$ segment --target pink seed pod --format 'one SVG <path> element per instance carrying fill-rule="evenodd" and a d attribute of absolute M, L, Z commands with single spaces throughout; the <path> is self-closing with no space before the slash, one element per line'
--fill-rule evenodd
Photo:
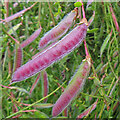
<path fill-rule="evenodd" d="M 116 29 L 119 33 L 119 37 L 120 35 L 120 31 L 119 24 L 118 24 L 116 16 L 113 9 L 111 4 L 110 3 L 110 7 L 109 7 L 112 14 L 113 21 L 115 25 Z"/>
<path fill-rule="evenodd" d="M 60 114 L 70 103 L 76 96 L 80 91 L 84 85 L 86 79 L 90 71 L 91 64 L 90 59 L 89 57 L 84 60 L 82 62 L 74 76 L 72 77 L 70 81 L 68 86 L 67 86 L 65 90 L 54 105 L 53 108 L 52 112 L 52 116 L 54 117 Z"/>
<path fill-rule="evenodd" d="M 22 49 L 21 47 L 18 47 L 15 52 L 16 53 L 15 56 L 15 61 L 14 59 L 15 63 L 14 61 L 15 65 L 15 72 L 22 64 L 22 60 L 23 56 Z"/>
<path fill-rule="evenodd" d="M 97 106 L 98 98 L 97 101 L 93 103 L 90 107 L 79 115 L 78 114 L 77 118 L 82 118 L 87 115 L 87 114 L 92 112 L 96 107 Z"/>
<path fill-rule="evenodd" d="M 22 42 L 20 46 L 22 47 L 20 48 L 23 48 L 30 44 L 32 42 L 38 37 L 40 33 L 42 28 L 41 27 L 33 33 L 28 39 Z"/>
<path fill-rule="evenodd" d="M 43 48 L 44 47 L 48 44 L 50 43 L 48 42 L 54 41 L 58 39 L 64 35 L 68 30 L 71 26 L 74 19 L 76 15 L 76 10 L 71 11 L 67 16 L 64 17 L 64 18 L 59 24 L 45 34 L 41 39 L 39 43 L 39 48 Z"/>
<path fill-rule="evenodd" d="M 3 21 L 7 22 L 11 22 L 10 21 L 15 19 L 22 15 L 27 11 L 31 9 L 32 7 L 36 5 L 36 3 L 33 4 L 33 5 L 18 12 L 8 17 L 3 20 L 0 21 L 1 24 Z"/>
<path fill-rule="evenodd" d="M 47 50 L 48 48 L 53 46 L 53 45 L 57 43 L 57 41 L 53 43 L 48 46 L 48 47 L 41 51 L 37 53 L 33 56 L 32 55 L 32 59 L 33 59 L 38 56 L 43 52 Z"/>
<path fill-rule="evenodd" d="M 44 86 L 43 93 L 43 97 L 47 96 L 48 94 L 48 88 L 49 90 L 48 83 L 48 78 L 47 73 L 44 69 L 43 74 L 43 88 Z M 47 98 L 43 100 L 45 101 L 43 102 L 47 102 Z"/>
<path fill-rule="evenodd" d="M 34 83 L 31 88 L 29 93 L 31 94 L 35 88 L 40 79 L 40 75 L 42 74 L 39 73 Z"/>
<path fill-rule="evenodd" d="M 71 52 L 77 47 L 81 44 L 84 39 L 86 35 L 87 29 L 87 25 L 84 23 L 80 25 L 75 28 L 68 34 L 62 39 L 52 46 L 47 49 L 41 53 L 36 57 L 33 59 L 29 61 L 25 64 L 16 70 L 13 75 L 12 79 L 12 83 L 14 82 L 18 82 L 28 78 L 32 76 L 37 73 L 46 68 L 55 62 L 61 59 L 65 56 Z"/>

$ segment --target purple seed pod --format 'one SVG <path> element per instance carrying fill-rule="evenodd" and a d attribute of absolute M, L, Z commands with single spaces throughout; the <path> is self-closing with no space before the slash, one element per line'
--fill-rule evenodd
<path fill-rule="evenodd" d="M 28 39 L 22 42 L 20 46 L 22 47 L 20 48 L 23 48 L 30 44 L 32 42 L 38 37 L 40 33 L 42 28 L 41 27 L 33 33 Z"/>
<path fill-rule="evenodd" d="M 81 44 L 84 39 L 86 35 L 87 29 L 87 25 L 84 23 L 80 25 L 75 28 L 68 34 L 62 39 L 55 44 L 39 54 L 38 56 L 33 59 L 29 61 L 25 64 L 16 70 L 13 75 L 12 79 L 12 83 L 15 82 L 19 82 L 32 76 L 44 69 L 46 68 L 58 60 L 62 59 L 65 56 L 71 52 L 77 47 Z"/>
<path fill-rule="evenodd" d="M 47 73 L 44 69 L 43 74 L 43 86 L 44 88 L 43 93 L 43 97 L 47 96 L 48 94 L 48 88 L 49 90 L 48 83 L 48 78 Z M 44 102 L 47 102 L 47 97 L 45 100 L 44 98 Z"/>
<path fill-rule="evenodd" d="M 16 53 L 15 56 L 15 72 L 20 66 L 21 68 L 22 63 L 23 53 L 22 52 L 22 48 L 20 47 L 18 47 L 15 52 Z"/>
<path fill-rule="evenodd" d="M 83 60 L 77 71 L 73 77 L 71 79 L 68 86 L 67 86 L 65 90 L 54 105 L 53 108 L 52 112 L 52 116 L 54 117 L 60 114 L 70 103 L 76 96 L 80 91 L 83 87 L 86 79 L 90 71 L 91 64 L 90 59 L 91 58 L 85 58 L 87 59 Z"/>
<path fill-rule="evenodd" d="M 77 118 L 82 118 L 87 115 L 87 114 L 92 112 L 96 107 L 97 106 L 98 98 L 97 101 L 93 103 L 90 107 L 79 115 L 78 114 Z"/>
<path fill-rule="evenodd" d="M 35 2 L 33 5 L 18 12 L 8 17 L 1 21 L 0 22 L 1 24 L 4 20 L 6 22 L 10 22 L 12 20 L 17 18 L 23 14 L 27 11 L 29 10 L 37 4 Z"/>
<path fill-rule="evenodd" d="M 42 74 L 39 73 L 34 83 L 31 88 L 29 93 L 31 94 L 35 88 L 40 79 L 40 75 Z"/>
<path fill-rule="evenodd" d="M 76 11 L 74 10 L 72 11 L 66 16 L 64 18 L 59 24 L 45 34 L 41 39 L 39 43 L 39 48 L 43 48 L 44 47 L 48 44 L 50 43 L 48 42 L 54 41 L 58 39 L 64 35 L 68 30 L 71 26 L 74 19 L 76 15 Z"/>

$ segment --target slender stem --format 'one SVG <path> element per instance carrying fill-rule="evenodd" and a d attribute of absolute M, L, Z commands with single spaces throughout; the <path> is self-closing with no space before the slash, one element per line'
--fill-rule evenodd
<path fill-rule="evenodd" d="M 83 18 L 86 18 L 85 13 L 83 2 L 81 2 L 82 4 L 82 6 Z"/>
<path fill-rule="evenodd" d="M 56 89 L 55 90 L 45 97 L 44 97 L 41 99 L 35 102 L 29 106 L 28 106 L 21 110 L 15 113 L 11 114 L 12 115 L 5 117 L 7 118 L 11 118 L 13 116 L 17 115 L 17 114 L 22 112 L 22 111 L 26 110 L 36 104 L 40 102 L 46 98 L 47 98 L 53 94 L 63 86 L 67 81 L 65 81 L 61 86 Z"/>
<path fill-rule="evenodd" d="M 18 44 L 19 44 L 19 41 L 17 40 L 9 34 L 8 35 L 7 30 L 6 32 L 4 28 L 2 28 L 5 33 L 13 40 Z"/>
<path fill-rule="evenodd" d="M 86 56 L 89 56 L 89 54 L 86 43 L 86 40 L 84 40 L 84 44 Z"/>

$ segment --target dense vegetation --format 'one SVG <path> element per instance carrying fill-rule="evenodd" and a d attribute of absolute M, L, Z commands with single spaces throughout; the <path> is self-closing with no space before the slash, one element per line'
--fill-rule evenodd
<path fill-rule="evenodd" d="M 71 78 L 74 74 L 76 70 L 86 56 L 84 47 L 84 43 L 83 43 L 73 51 L 62 59 L 56 62 L 44 70 L 47 72 L 49 90 L 47 98 L 47 102 L 44 101 L 43 92 L 43 72 L 41 72 L 40 79 L 31 94 L 29 92 L 37 77 L 39 73 L 23 81 L 15 83 L 9 85 L 12 79 L 12 74 L 14 73 L 15 67 L 14 60 L 16 55 L 14 51 L 18 49 L 19 45 L 15 40 L 21 43 L 25 40 L 31 35 L 38 29 L 42 27 L 41 33 L 33 42 L 22 49 L 23 55 L 22 65 L 28 62 L 33 56 L 39 52 L 38 47 L 39 42 L 46 32 L 50 30 L 61 21 L 64 17 L 66 15 L 75 8 L 74 3 L 70 2 L 63 2 L 61 3 L 57 2 L 47 3 L 49 2 L 41 3 L 37 3 L 23 14 L 13 20 L 8 21 L 10 22 L 4 22 L 5 18 L 33 5 L 34 3 L 30 2 L 26 3 L 15 3 L 9 2 L 11 3 L 2 3 L 2 18 L 3 22 L 1 23 L 2 27 L 1 46 L 1 69 L 2 73 L 1 78 L 0 89 L 2 92 L 1 96 L 2 105 L 1 114 L 2 118 L 52 118 L 52 108 L 55 103 L 58 99 L 62 93 L 64 88 L 66 88 Z M 116 3 L 101 2 L 99 3 L 93 1 L 86 10 L 87 3 L 84 3 L 85 12 L 87 20 L 89 20 L 93 14 L 93 11 L 95 11 L 95 16 L 93 21 L 87 31 L 86 40 L 87 46 L 92 62 L 91 70 L 87 78 L 84 86 L 82 91 L 77 96 L 70 104 L 67 108 L 68 114 L 64 111 L 56 117 L 69 118 L 75 118 L 90 107 L 97 100 L 97 105 L 93 111 L 91 107 L 89 112 L 83 117 L 88 118 L 120 118 L 120 108 L 119 104 L 120 96 L 119 83 L 120 77 L 120 68 L 118 59 L 119 55 L 120 39 L 120 31 L 119 27 L 120 21 L 120 4 L 116 2 Z M 80 22 L 78 17 L 75 22 L 73 22 L 72 26 L 66 34 L 69 34 L 69 31 L 73 30 L 76 24 Z M 81 7 L 77 8 L 80 12 Z M 82 9 L 81 12 L 82 15 Z"/>

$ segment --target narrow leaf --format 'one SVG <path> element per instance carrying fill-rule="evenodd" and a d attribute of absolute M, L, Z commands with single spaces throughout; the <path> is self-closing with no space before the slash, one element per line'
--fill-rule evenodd
<path fill-rule="evenodd" d="M 100 51 L 100 55 L 102 58 L 102 55 L 105 49 L 107 44 L 111 37 L 112 33 L 112 30 L 109 35 L 108 33 L 108 35 L 104 41 L 101 47 Z"/>
<path fill-rule="evenodd" d="M 36 104 L 32 107 L 37 108 L 48 108 L 53 107 L 53 104 L 49 103 L 40 103 Z"/>
<path fill-rule="evenodd" d="M 23 24 L 21 23 L 20 23 L 16 25 L 11 28 L 8 32 L 8 34 L 12 35 L 14 31 L 15 31 Z"/>
<path fill-rule="evenodd" d="M 99 30 L 99 28 L 95 28 L 90 30 L 88 28 L 87 33 L 93 33 Z"/>

